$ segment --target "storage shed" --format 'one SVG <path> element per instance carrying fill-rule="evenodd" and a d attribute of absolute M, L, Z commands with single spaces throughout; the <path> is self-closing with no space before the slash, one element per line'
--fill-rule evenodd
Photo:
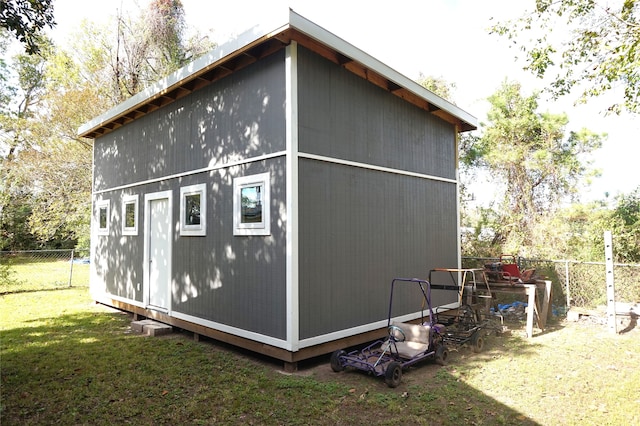
<path fill-rule="evenodd" d="M 457 161 L 457 134 L 477 128 L 474 117 L 289 9 L 279 22 L 261 25 L 237 37 L 79 128 L 80 136 L 94 139 L 93 204 L 91 250 L 91 292 L 96 301 L 271 356 L 290 363 L 372 339 L 386 326 L 390 281 L 395 277 L 426 277 L 431 267 L 460 267 Z M 412 295 L 398 295 L 393 315 L 405 321 L 421 314 Z M 436 305 L 454 303 L 455 295 L 434 293 Z"/>

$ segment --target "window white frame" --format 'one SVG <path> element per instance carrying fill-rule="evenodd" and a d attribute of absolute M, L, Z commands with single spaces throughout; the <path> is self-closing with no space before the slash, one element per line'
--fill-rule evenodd
<path fill-rule="evenodd" d="M 271 235 L 270 228 L 270 173 L 269 172 L 258 174 L 234 178 L 233 189 L 233 213 L 234 235 L 242 236 L 245 235 L 263 235 L 261 236 Z M 243 190 L 248 191 L 253 188 L 258 188 L 257 192 L 259 195 L 258 200 L 262 207 L 261 214 L 261 220 L 254 222 L 243 221 L 242 200 L 242 196 Z"/>
<path fill-rule="evenodd" d="M 111 219 L 110 202 L 109 200 L 101 200 L 96 202 L 96 231 L 98 235 L 108 235 L 109 233 Z M 103 215 L 105 220 L 104 225 L 102 221 Z"/>
<path fill-rule="evenodd" d="M 206 223 L 207 213 L 206 204 L 206 184 L 199 184 L 182 187 L 180 189 L 180 236 L 206 236 Z M 193 224 L 189 223 L 189 216 L 186 211 L 188 205 L 187 198 L 193 196 L 199 196 L 200 207 L 199 212 L 200 224 Z"/>
<path fill-rule="evenodd" d="M 122 234 L 125 235 L 138 236 L 138 215 L 139 211 L 138 208 L 139 204 L 138 199 L 139 199 L 138 195 L 123 195 L 122 204 Z M 134 221 L 133 226 L 127 226 L 127 207 L 133 205 L 133 219 Z"/>

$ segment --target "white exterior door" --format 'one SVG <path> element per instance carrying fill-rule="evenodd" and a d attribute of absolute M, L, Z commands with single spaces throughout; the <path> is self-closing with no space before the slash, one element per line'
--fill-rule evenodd
<path fill-rule="evenodd" d="M 171 258 L 171 203 L 169 197 L 157 198 L 152 196 L 147 198 L 146 215 L 146 223 L 145 270 L 146 304 L 150 307 L 165 311 L 170 310 Z"/>

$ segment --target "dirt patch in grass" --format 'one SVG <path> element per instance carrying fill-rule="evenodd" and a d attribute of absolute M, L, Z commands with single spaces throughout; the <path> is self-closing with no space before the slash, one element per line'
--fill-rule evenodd
<path fill-rule="evenodd" d="M 372 398 L 374 394 L 400 395 L 403 402 L 399 406 L 426 414 L 437 424 L 454 424 L 457 420 L 478 424 L 541 424 L 550 425 L 573 424 L 640 424 L 640 396 L 636 389 L 640 379 L 640 330 L 627 318 L 619 318 L 618 330 L 625 330 L 624 334 L 611 334 L 600 319 L 586 317 L 579 322 L 554 321 L 548 328 L 531 339 L 525 337 L 523 325 L 518 323 L 509 324 L 512 331 L 500 337 L 488 337 L 482 353 L 474 353 L 468 347 L 454 347 L 445 367 L 427 363 L 411 368 L 404 373 L 401 385 L 395 389 L 387 389 L 383 379 L 375 378 L 354 370 L 334 374 L 328 363 L 328 358 L 304 372 L 321 381 L 341 382 L 362 399 Z"/>

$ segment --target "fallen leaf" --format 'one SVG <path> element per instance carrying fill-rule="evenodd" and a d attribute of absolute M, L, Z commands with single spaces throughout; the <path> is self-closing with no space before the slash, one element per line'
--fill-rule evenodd
<path fill-rule="evenodd" d="M 168 390 L 163 390 L 162 395 L 163 396 L 167 395 L 169 392 Z"/>

